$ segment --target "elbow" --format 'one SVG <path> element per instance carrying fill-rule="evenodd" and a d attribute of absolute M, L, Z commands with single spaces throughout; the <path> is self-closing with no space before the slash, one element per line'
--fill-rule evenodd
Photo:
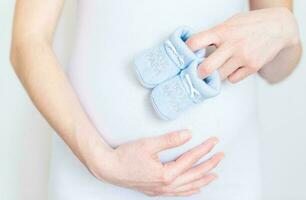
<path fill-rule="evenodd" d="M 22 65 L 25 65 L 25 62 L 29 62 L 31 59 L 31 61 L 46 50 L 46 48 L 51 48 L 52 50 L 52 45 L 49 41 L 44 39 L 45 38 L 30 36 L 32 37 L 25 37 L 13 38 L 10 51 L 10 62 L 16 73 L 17 72 L 22 68 Z"/>
<path fill-rule="evenodd" d="M 19 77 L 19 76 L 21 72 L 22 67 L 19 66 L 22 66 L 21 62 L 23 58 L 19 55 L 21 55 L 20 52 L 20 47 L 19 47 L 14 44 L 13 45 L 12 43 L 9 57 L 11 65 L 11 66 L 15 72 L 18 77 Z"/>
<path fill-rule="evenodd" d="M 17 47 L 13 44 L 11 45 L 10 56 L 10 60 L 11 66 L 15 69 L 16 69 L 18 61 L 18 52 L 17 54 L 18 50 Z"/>
<path fill-rule="evenodd" d="M 13 40 L 11 45 L 10 54 L 10 61 L 11 65 L 15 71 L 16 73 L 18 69 L 22 59 L 23 59 L 23 56 L 25 56 L 25 53 L 21 53 L 27 48 L 27 46 L 24 42 L 18 41 L 18 42 Z"/>
<path fill-rule="evenodd" d="M 298 50 L 299 54 L 298 55 L 298 59 L 297 63 L 298 65 L 302 57 L 303 51 L 303 47 L 300 41 L 298 45 Z"/>
<path fill-rule="evenodd" d="M 26 59 L 25 57 L 27 56 L 26 53 L 23 52 L 26 47 L 22 45 L 18 44 L 17 46 L 17 44 L 13 42 L 11 46 L 10 53 L 10 62 L 12 67 L 16 74 L 16 75 L 20 76 L 19 75 L 22 71 L 23 67 L 21 66 L 23 66 L 22 61 Z"/>
<path fill-rule="evenodd" d="M 11 67 L 15 67 L 15 66 L 17 62 L 17 55 L 16 48 L 14 44 L 14 42 L 12 42 L 10 51 L 10 55 L 9 56 L 11 57 L 9 57 L 11 65 L 13 66 Z"/>

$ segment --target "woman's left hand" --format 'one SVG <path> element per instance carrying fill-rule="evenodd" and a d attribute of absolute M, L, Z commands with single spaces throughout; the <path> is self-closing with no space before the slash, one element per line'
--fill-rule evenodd
<path fill-rule="evenodd" d="M 294 16 L 287 8 L 269 8 L 267 9 L 257 10 L 244 13 L 238 14 L 221 24 L 206 31 L 195 34 L 185 43 L 194 51 L 207 47 L 211 45 L 215 45 L 218 48 L 199 65 L 199 77 L 204 78 L 214 71 L 218 69 L 222 80 L 227 78 L 230 82 L 235 83 L 258 71 L 275 58 L 280 51 L 295 44 L 299 41 L 298 27 Z"/>

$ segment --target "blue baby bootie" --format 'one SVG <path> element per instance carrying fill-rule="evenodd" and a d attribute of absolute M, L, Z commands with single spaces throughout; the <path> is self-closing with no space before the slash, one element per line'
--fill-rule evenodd
<path fill-rule="evenodd" d="M 161 44 L 152 48 L 143 51 L 135 58 L 134 63 L 134 67 L 138 78 L 142 85 L 148 88 L 152 88 L 166 80 L 175 76 L 183 69 L 187 67 L 192 61 L 201 58 L 205 57 L 205 50 L 201 50 L 194 53 L 189 48 L 185 43 L 188 38 L 192 35 L 192 30 L 188 27 L 180 27 L 165 41 Z"/>
<path fill-rule="evenodd" d="M 151 99 L 153 106 L 155 110 L 162 119 L 169 120 L 175 119 L 181 112 L 185 110 L 192 105 L 197 104 L 207 99 L 215 96 L 219 94 L 221 82 L 218 72 L 216 71 L 209 76 L 203 80 L 198 77 L 198 73 L 197 69 L 200 62 L 196 60 L 191 63 L 189 67 L 181 71 L 181 73 L 174 77 L 160 84 L 153 89 L 151 95 Z"/>

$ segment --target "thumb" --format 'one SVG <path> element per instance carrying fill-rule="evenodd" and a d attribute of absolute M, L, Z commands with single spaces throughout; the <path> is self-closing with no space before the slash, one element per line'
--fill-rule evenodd
<path fill-rule="evenodd" d="M 211 29 L 210 30 L 204 31 L 193 35 L 186 41 L 186 45 L 194 52 L 198 50 L 206 48 L 211 45 L 214 45 L 219 46 L 221 42 L 221 41 L 218 35 Z"/>
<path fill-rule="evenodd" d="M 190 131 L 186 130 L 180 130 L 182 131 L 177 131 L 165 134 L 157 137 L 151 138 L 152 150 L 157 153 L 158 152 L 168 149 L 174 148 L 175 147 L 180 146 L 184 144 L 188 141 L 189 141 L 192 136 L 191 135 Z"/>

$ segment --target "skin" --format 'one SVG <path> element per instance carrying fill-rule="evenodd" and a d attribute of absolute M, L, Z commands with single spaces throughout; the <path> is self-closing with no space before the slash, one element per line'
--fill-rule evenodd
<path fill-rule="evenodd" d="M 12 46 L 11 50 L 11 61 L 15 71 L 29 95 L 35 105 L 49 123 L 62 138 L 80 160 L 97 179 L 117 185 L 139 191 L 151 196 L 185 196 L 194 194 L 217 178 L 216 174 L 212 172 L 224 156 L 223 152 L 217 153 L 207 160 L 195 166 L 193 165 L 214 148 L 218 142 L 218 138 L 210 138 L 198 146 L 184 153 L 176 160 L 166 163 L 161 163 L 158 157 L 158 152 L 177 147 L 187 142 L 192 137 L 189 130 L 181 130 L 150 138 L 144 138 L 126 143 L 114 149 L 107 145 L 87 116 L 62 69 L 54 53 L 52 46 L 54 33 L 65 0 L 47 0 L 43 1 L 31 0 L 16 0 Z M 219 48 L 205 60 L 199 69 L 199 76 L 204 77 L 217 68 L 223 79 L 227 78 L 232 82 L 236 82 L 257 71 L 269 82 L 276 82 L 287 76 L 293 69 L 298 61 L 301 51 L 296 24 L 293 16 L 288 9 L 273 8 L 265 10 L 250 12 L 236 15 L 227 21 L 209 30 L 197 34 L 188 41 L 188 45 L 194 50 L 214 44 Z M 262 0 L 258 1 L 251 1 L 251 8 L 256 9 L 268 7 L 283 6 L 291 9 L 291 1 L 277 0 L 272 1 Z M 282 18 L 281 24 L 272 20 Z M 280 27 L 286 27 L 285 31 Z"/>

